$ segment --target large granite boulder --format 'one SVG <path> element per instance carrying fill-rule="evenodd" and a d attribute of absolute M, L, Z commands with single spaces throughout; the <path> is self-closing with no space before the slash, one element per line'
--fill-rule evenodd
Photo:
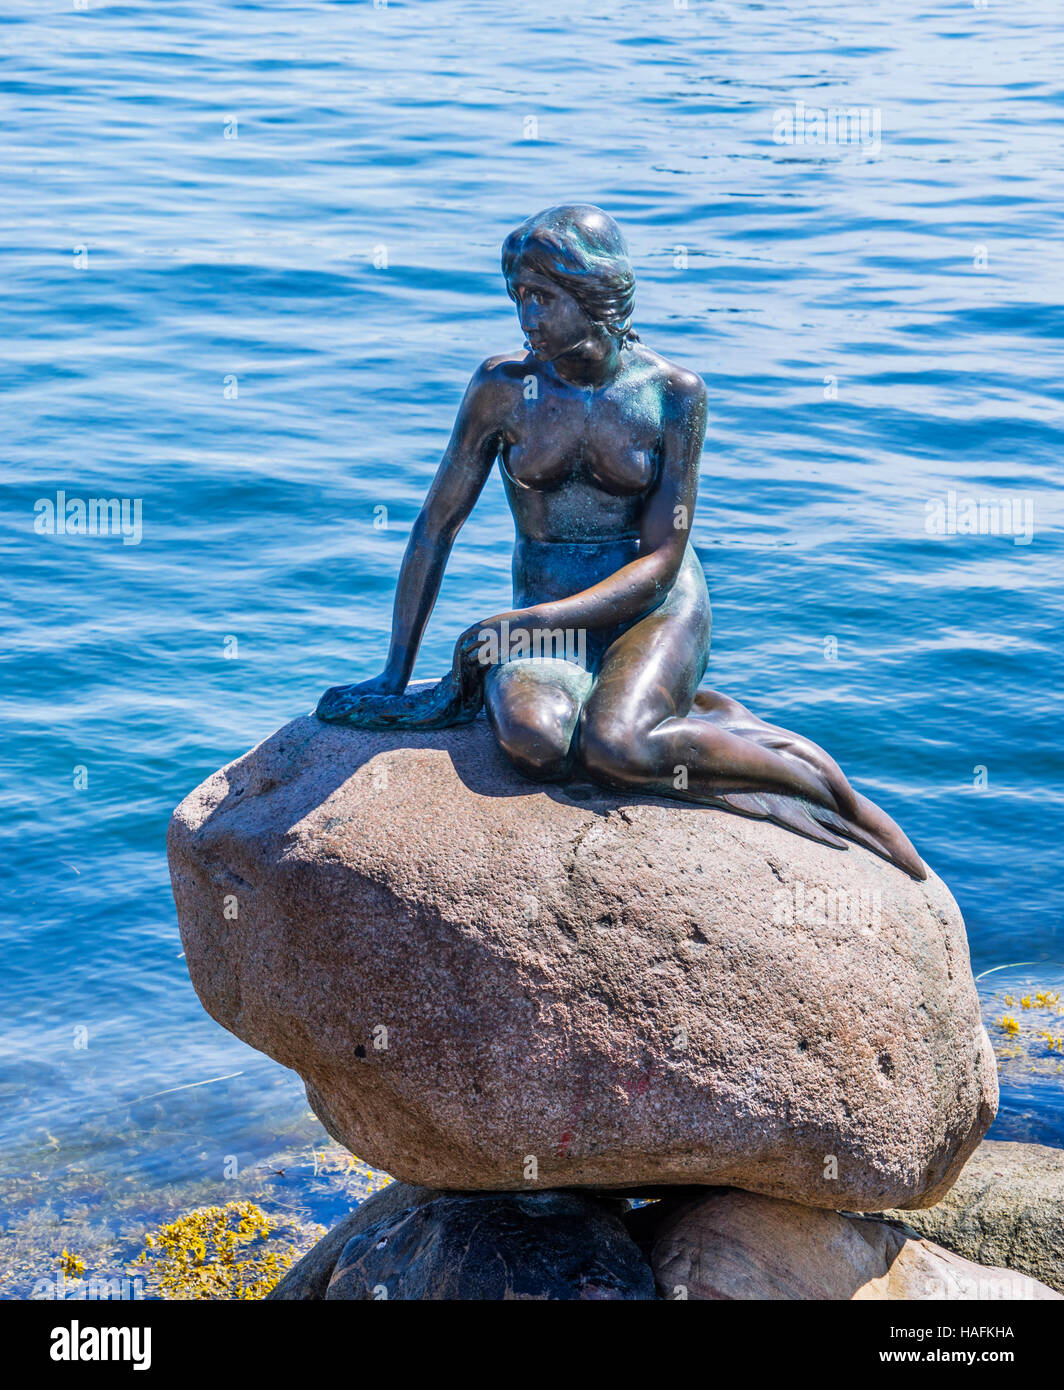
<path fill-rule="evenodd" d="M 651 1268 L 620 1220 L 619 1211 L 611 1211 L 606 1203 L 578 1193 L 542 1192 L 447 1194 L 384 1217 L 348 1238 L 325 1293 L 326 1300 L 546 1300 L 591 1301 L 656 1300 L 657 1294 Z"/>
<path fill-rule="evenodd" d="M 921 1234 L 955 1252 L 981 1264 L 1001 1265 L 1023 1272 L 1064 1293 L 1064 1150 L 1032 1144 L 985 1140 L 965 1165 L 955 1185 L 940 1202 L 924 1211 L 905 1213 L 905 1220 Z"/>
<path fill-rule="evenodd" d="M 519 778 L 483 721 L 433 734 L 364 733 L 300 718 L 204 782 L 175 811 L 169 834 L 171 874 L 190 976 L 207 1010 L 236 1035 L 302 1074 L 311 1104 L 330 1133 L 367 1162 L 408 1182 L 448 1190 L 708 1184 L 736 1186 L 820 1207 L 865 1210 L 932 1204 L 945 1193 L 992 1120 L 997 1098 L 994 1058 L 980 1020 L 962 920 L 950 892 L 934 874 L 920 883 L 858 846 L 840 852 L 768 823 L 658 798 L 606 795 L 588 787 L 538 787 Z"/>
<path fill-rule="evenodd" d="M 650 1258 L 662 1298 L 700 1300 L 1057 1300 L 1063 1295 L 1019 1272 L 976 1264 L 888 1221 L 816 1209 L 741 1191 L 730 1191 L 711 1195 L 670 1212 L 658 1227 Z"/>

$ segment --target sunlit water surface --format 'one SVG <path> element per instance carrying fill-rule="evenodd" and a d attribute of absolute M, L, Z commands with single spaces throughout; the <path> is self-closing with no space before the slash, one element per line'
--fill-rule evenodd
<path fill-rule="evenodd" d="M 2 1292 L 27 1293 L 65 1245 L 98 1269 L 122 1269 L 149 1224 L 198 1203 L 251 1194 L 301 1231 L 333 1220 L 370 1180 L 329 1154 L 297 1080 L 210 1021 L 186 978 L 164 856 L 169 812 L 203 777 L 311 706 L 323 687 L 380 669 L 398 560 L 470 373 L 481 358 L 521 342 L 497 269 L 500 240 L 526 214 L 560 200 L 594 200 L 623 221 L 639 277 L 637 325 L 646 342 L 705 376 L 712 406 L 695 535 L 714 601 L 713 683 L 828 746 L 859 786 L 895 814 L 959 899 L 1003 1072 L 996 1136 L 1064 1144 L 1064 1058 L 1051 1044 L 1064 1019 L 1035 995 L 1061 989 L 1062 580 L 1055 497 L 1061 454 L 1061 70 L 1057 5 L 727 3 L 500 4 L 500 0 L 226 5 L 8 2 L 0 22 L 9 103 L 2 149 L 4 389 L 2 902 L 4 910 L 0 1218 L 9 1237 Z M 418 671 L 438 672 L 459 629 L 508 603 L 511 523 L 495 476 L 458 542 Z M 57 494 L 140 499 L 140 543 L 35 534 L 35 502 Z M 776 111 L 794 102 L 867 109 L 866 144 L 776 143 Z M 1009 506 L 1014 535 L 929 534 L 927 508 L 950 493 Z"/>

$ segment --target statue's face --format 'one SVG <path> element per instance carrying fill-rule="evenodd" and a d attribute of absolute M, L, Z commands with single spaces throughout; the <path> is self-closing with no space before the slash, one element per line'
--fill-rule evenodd
<path fill-rule="evenodd" d="M 516 303 L 520 324 L 530 348 L 536 357 L 544 361 L 550 361 L 571 350 L 597 331 L 596 326 L 573 297 L 553 281 L 531 270 L 519 268 L 510 282 L 510 292 Z"/>

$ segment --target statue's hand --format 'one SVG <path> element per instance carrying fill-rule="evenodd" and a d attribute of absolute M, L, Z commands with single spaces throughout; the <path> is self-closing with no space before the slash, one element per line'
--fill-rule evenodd
<path fill-rule="evenodd" d="M 531 607 L 499 613 L 483 620 L 467 629 L 458 640 L 454 649 L 453 674 L 462 689 L 467 690 L 475 681 L 482 681 L 490 667 L 509 661 L 512 644 L 518 633 L 548 625 L 549 615 L 545 608 Z"/>
<path fill-rule="evenodd" d="M 456 643 L 454 650 L 454 668 L 456 673 L 478 666 L 489 666 L 497 657 L 497 650 L 501 629 L 499 618 L 491 618 L 475 624 L 462 633 Z"/>
<path fill-rule="evenodd" d="M 454 688 L 462 700 L 472 698 L 481 687 L 491 662 L 491 654 L 486 645 L 490 623 L 478 623 L 463 632 L 455 644 L 452 661 L 452 679 Z M 498 631 L 496 627 L 494 644 L 497 651 Z"/>
<path fill-rule="evenodd" d="M 507 634 L 511 640 L 516 632 L 531 620 L 534 609 L 520 609 L 498 613 L 475 624 L 462 633 L 455 646 L 453 660 L 453 675 L 464 690 L 471 682 L 482 681 L 490 668 L 507 660 L 509 652 L 505 650 Z"/>

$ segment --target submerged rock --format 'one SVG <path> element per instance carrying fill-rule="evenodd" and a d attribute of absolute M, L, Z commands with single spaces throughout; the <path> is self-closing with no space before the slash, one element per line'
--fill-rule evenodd
<path fill-rule="evenodd" d="M 657 1296 L 649 1265 L 619 1219 L 604 1203 L 580 1194 L 553 1192 L 441 1195 L 431 1202 L 387 1215 L 351 1237 L 344 1246 L 325 1296 L 328 1300 L 654 1300 Z"/>
<path fill-rule="evenodd" d="M 472 1190 L 703 1184 L 738 1186 L 820 1207 L 866 1210 L 933 1203 L 944 1194 L 992 1120 L 998 1098 L 993 1056 L 980 1020 L 961 914 L 940 878 L 918 882 L 860 847 L 833 850 L 765 822 L 658 798 L 608 795 L 587 787 L 542 787 L 519 778 L 483 721 L 431 734 L 374 733 L 327 726 L 310 717 L 297 720 L 199 786 L 175 812 L 168 837 L 173 886 L 191 978 L 208 1012 L 240 1038 L 302 1074 L 310 1102 L 330 1134 L 370 1164 L 420 1186 Z"/>
<path fill-rule="evenodd" d="M 1050 1300 L 1063 1295 L 1021 1273 L 976 1264 L 887 1221 L 810 1208 L 738 1191 L 711 1195 L 667 1215 L 657 1231 L 650 1258 L 661 1295 L 667 1299 L 718 1300 Z"/>
<path fill-rule="evenodd" d="M 904 1213 L 905 1220 L 923 1235 L 969 1259 L 1023 1272 L 1064 1293 L 1064 1150 L 1027 1143 L 984 1141 L 969 1159 L 954 1186 L 941 1202 L 923 1211 Z"/>

